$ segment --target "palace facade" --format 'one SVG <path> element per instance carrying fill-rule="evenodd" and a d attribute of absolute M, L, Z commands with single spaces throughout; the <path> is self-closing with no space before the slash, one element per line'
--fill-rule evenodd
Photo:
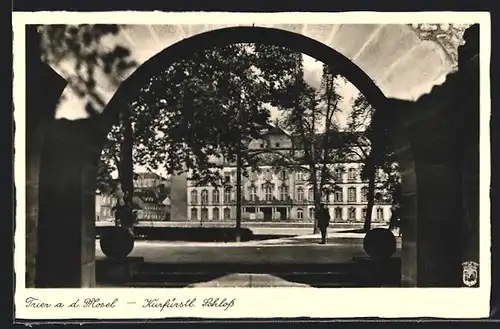
<path fill-rule="evenodd" d="M 259 170 L 255 171 L 248 168 L 248 174 L 242 177 L 242 222 L 248 221 L 269 222 L 308 222 L 314 220 L 314 197 L 306 166 L 290 168 L 278 169 L 270 164 L 266 155 L 287 152 L 297 148 L 298 142 L 292 137 L 277 127 L 269 127 L 263 134 L 261 139 L 252 141 L 249 146 L 252 152 L 259 154 Z M 335 174 L 335 186 L 334 191 L 323 193 L 322 200 L 330 212 L 331 222 L 348 223 L 363 222 L 366 214 L 368 183 L 362 180 L 360 174 L 362 163 L 351 156 L 328 165 Z M 203 186 L 198 186 L 193 182 L 188 181 L 188 217 L 190 221 L 203 223 L 203 221 L 233 221 L 236 217 L 236 165 L 225 162 L 222 170 L 223 182 L 223 187 Z M 372 213 L 372 222 L 377 223 L 388 222 L 391 216 L 391 204 L 378 199 L 375 203 Z M 381 184 L 377 182 L 377 192 L 381 192 Z"/>

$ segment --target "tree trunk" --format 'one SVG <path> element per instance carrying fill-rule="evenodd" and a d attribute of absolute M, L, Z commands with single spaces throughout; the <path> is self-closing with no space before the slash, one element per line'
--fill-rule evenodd
<path fill-rule="evenodd" d="M 321 199 L 319 195 L 319 193 L 313 193 L 315 194 L 314 199 L 315 199 L 314 202 L 315 206 L 314 209 L 315 209 L 314 214 L 314 228 L 313 233 L 315 234 L 319 233 L 318 221 L 318 217 L 317 217 L 320 212 Z"/>
<path fill-rule="evenodd" d="M 236 242 L 240 242 L 241 240 L 241 230 L 242 208 L 242 185 L 242 165 L 241 156 L 239 153 L 237 159 L 236 188 L 236 211 L 237 209 L 236 218 Z"/>
<path fill-rule="evenodd" d="M 317 214 L 319 214 L 319 212 L 321 201 L 321 197 L 318 190 L 317 177 L 317 171 L 315 166 L 314 163 L 311 167 L 311 179 L 310 179 L 313 186 L 314 211 L 314 219 L 313 223 L 314 227 L 313 230 L 313 234 L 315 234 L 319 233 L 318 222 Z"/>
<path fill-rule="evenodd" d="M 242 152 L 242 148 L 239 143 L 237 151 L 236 167 L 236 242 L 241 242 L 241 231 L 242 209 L 242 160 L 241 156 Z M 238 118 L 237 118 L 241 130 L 241 128 L 242 119 L 241 106 L 241 100 L 240 102 L 240 108 L 238 111 Z M 238 142 L 241 143 L 241 131 L 239 130 Z"/>
<path fill-rule="evenodd" d="M 133 161 L 132 157 L 133 141 L 133 133 L 131 120 L 130 116 L 126 115 L 125 114 L 123 122 L 124 126 L 123 135 L 123 139 L 121 147 L 121 162 L 119 174 L 123 193 L 124 193 L 123 200 L 125 204 L 125 208 L 121 220 L 121 226 L 127 228 L 132 232 L 135 219 L 133 211 L 133 197 L 134 193 L 133 178 Z"/>
<path fill-rule="evenodd" d="M 368 201 L 366 215 L 364 225 L 364 231 L 367 232 L 371 229 L 371 225 L 373 208 L 375 195 L 375 170 L 370 171 L 368 187 L 367 200 Z"/>
<path fill-rule="evenodd" d="M 397 224 L 397 217 L 394 210 L 393 211 L 390 218 L 389 225 L 389 230 L 392 230 L 396 228 Z"/>

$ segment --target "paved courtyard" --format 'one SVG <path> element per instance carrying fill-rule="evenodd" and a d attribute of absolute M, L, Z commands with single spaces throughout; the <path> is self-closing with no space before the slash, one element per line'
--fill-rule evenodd
<path fill-rule="evenodd" d="M 360 287 L 359 275 L 360 265 L 355 259 L 366 259 L 367 256 L 363 249 L 363 240 L 364 234 L 332 229 L 328 243 L 324 245 L 320 244 L 320 234 L 299 235 L 293 236 L 285 235 L 274 239 L 239 242 L 199 242 L 177 241 L 136 241 L 134 248 L 129 257 L 143 258 L 143 263 L 133 282 L 124 285 L 131 287 L 339 287 Z M 99 262 L 105 261 L 105 257 L 96 240 L 96 257 Z M 398 250 L 395 256 L 398 256 L 401 242 L 398 237 Z M 273 231 L 272 235 L 280 235 Z"/>
<path fill-rule="evenodd" d="M 217 263 L 257 264 L 268 263 L 276 264 L 281 263 L 340 263 L 349 262 L 355 257 L 365 257 L 366 254 L 363 249 L 363 234 L 355 233 L 341 233 L 331 232 L 328 243 L 324 245 L 319 244 L 320 235 L 302 235 L 289 238 L 283 238 L 255 241 L 222 243 L 218 242 L 211 242 L 157 241 L 136 241 L 135 245 L 130 257 L 143 257 L 146 263 L 196 263 L 200 262 Z M 106 256 L 101 252 L 98 239 L 96 245 L 96 259 L 102 259 Z"/>

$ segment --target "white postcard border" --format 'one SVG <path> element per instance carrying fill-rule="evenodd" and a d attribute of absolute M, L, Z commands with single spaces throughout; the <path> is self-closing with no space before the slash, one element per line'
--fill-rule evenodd
<path fill-rule="evenodd" d="M 130 12 L 34 12 L 13 12 L 14 95 L 16 132 L 15 137 L 15 174 L 17 210 L 14 259 L 16 276 L 15 299 L 16 318 L 31 319 L 124 319 L 186 317 L 221 318 L 313 317 L 318 318 L 373 317 L 392 318 L 408 317 L 473 318 L 488 317 L 491 279 L 490 248 L 490 137 L 489 133 L 490 101 L 490 68 L 491 36 L 490 15 L 486 12 L 433 12 L 399 13 L 361 12 L 330 13 L 189 13 Z M 209 288 L 171 289 L 25 289 L 25 175 L 26 171 L 24 110 L 25 106 L 25 24 L 97 23 L 136 24 L 184 24 L 190 21 L 207 24 L 251 24 L 308 23 L 318 24 L 325 23 L 434 23 L 438 22 L 465 23 L 480 23 L 481 100 L 480 135 L 481 148 L 480 157 L 480 233 L 481 237 L 480 254 L 480 288 L 435 289 L 427 288 Z M 142 307 L 145 298 L 166 300 L 174 298 L 178 301 L 195 298 L 197 307 L 180 309 L 166 308 L 162 311 Z M 85 298 L 98 298 L 111 302 L 117 299 L 114 308 L 101 309 L 91 308 L 72 308 L 67 306 L 78 299 L 81 304 Z M 63 308 L 27 308 L 25 301 L 31 296 L 55 305 L 59 301 L 65 304 Z M 226 310 L 223 306 L 217 308 L 201 306 L 205 298 L 225 298 L 228 303 L 234 299 L 234 305 Z"/>

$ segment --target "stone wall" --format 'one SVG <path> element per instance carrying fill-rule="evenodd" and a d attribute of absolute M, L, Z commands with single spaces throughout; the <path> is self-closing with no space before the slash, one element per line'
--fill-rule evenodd
<path fill-rule="evenodd" d="M 26 258 L 25 281 L 26 287 L 34 287 L 36 271 L 37 235 L 37 229 L 39 214 L 39 177 L 42 147 L 46 128 L 46 123 L 54 118 L 56 106 L 63 90 L 66 85 L 66 81 L 40 60 L 39 37 L 34 26 L 27 26 L 26 31 L 26 109 L 15 108 L 14 111 L 26 111 L 26 180 L 25 184 L 26 190 L 26 214 L 16 214 L 16 218 L 25 216 Z M 17 187 L 23 182 L 16 182 Z"/>
<path fill-rule="evenodd" d="M 96 168 L 99 158 L 101 149 L 93 134 L 95 130 L 92 125 L 93 121 L 89 119 L 76 121 L 60 120 L 54 120 L 47 125 L 42 151 L 40 171 L 39 192 L 40 203 L 39 207 L 38 240 L 36 287 L 54 288 L 67 287 L 91 287 L 95 285 L 95 234 L 94 230 L 95 220 L 95 190 Z"/>
<path fill-rule="evenodd" d="M 455 287 L 462 286 L 462 262 L 473 261 L 479 263 L 479 98 L 478 67 L 471 65 L 449 75 L 442 85 L 434 87 L 432 91 L 415 102 L 391 100 L 389 110 L 397 115 L 397 123 L 392 132 L 396 152 L 401 169 L 403 197 L 402 202 L 402 232 L 403 236 L 402 257 L 402 273 L 404 285 L 423 287 Z"/>

